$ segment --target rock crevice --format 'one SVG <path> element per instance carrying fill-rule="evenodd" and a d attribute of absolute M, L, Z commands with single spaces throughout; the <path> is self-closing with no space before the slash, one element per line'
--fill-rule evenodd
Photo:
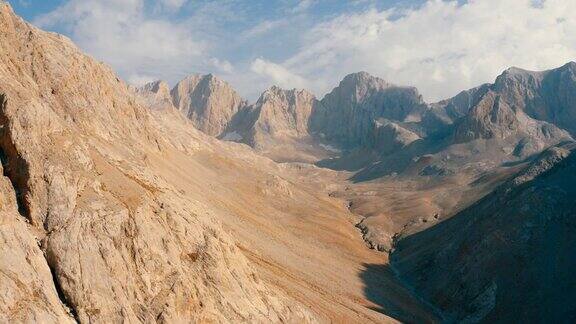
<path fill-rule="evenodd" d="M 32 221 L 27 196 L 29 189 L 28 185 L 29 173 L 28 163 L 19 153 L 12 139 L 10 127 L 10 122 L 5 113 L 8 102 L 5 95 L 0 94 L 0 158 L 3 168 L 3 174 L 10 180 L 16 194 L 16 199 L 19 213 L 29 221 Z"/>

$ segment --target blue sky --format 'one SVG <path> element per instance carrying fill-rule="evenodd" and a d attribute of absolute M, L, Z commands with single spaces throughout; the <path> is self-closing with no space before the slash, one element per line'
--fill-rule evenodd
<path fill-rule="evenodd" d="M 213 73 L 230 82 L 245 97 L 254 101 L 260 92 L 274 84 L 286 88 L 306 88 L 321 96 L 335 86 L 345 74 L 363 70 L 397 84 L 416 85 L 429 101 L 447 98 L 461 90 L 492 81 L 505 67 L 516 66 L 532 69 L 548 69 L 576 59 L 576 19 L 569 13 L 576 12 L 576 0 L 471 0 L 464 2 L 433 0 L 244 0 L 10 0 L 17 13 L 41 28 L 65 34 L 87 53 L 110 65 L 127 81 L 136 84 L 161 78 L 173 84 L 188 74 L 199 73 Z"/>

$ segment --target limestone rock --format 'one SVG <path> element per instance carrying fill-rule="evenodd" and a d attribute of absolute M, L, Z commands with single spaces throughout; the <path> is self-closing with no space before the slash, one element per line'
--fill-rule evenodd
<path fill-rule="evenodd" d="M 312 94 L 304 90 L 284 90 L 274 86 L 264 92 L 255 104 L 251 106 L 244 116 L 248 116 L 248 123 L 239 122 L 230 128 L 231 131 L 236 131 L 243 135 L 243 141 L 255 147 L 263 146 L 270 142 L 301 138 L 309 136 L 309 119 L 314 110 L 317 109 L 318 102 Z"/>
<path fill-rule="evenodd" d="M 181 81 L 172 89 L 171 94 L 175 107 L 191 120 L 194 125 L 200 130 L 212 136 L 219 136 L 225 130 L 235 114 L 247 104 L 228 83 L 210 74 L 208 75 L 193 75 L 186 78 Z"/>
<path fill-rule="evenodd" d="M 215 210 L 180 192 L 162 178 L 161 169 L 150 166 L 150 161 L 164 159 L 166 155 L 182 154 L 190 144 L 160 133 L 158 122 L 131 89 L 107 67 L 82 54 L 69 40 L 59 35 L 40 31 L 15 15 L 9 5 L 0 3 L 0 115 L 2 163 L 9 181 L 3 178 L 0 200 L 7 203 L 2 205 L 0 235 L 4 243 L 0 251 L 2 321 L 68 322 L 74 317 L 81 322 L 244 322 L 313 321 L 313 316 L 295 302 L 268 286 L 258 275 L 217 220 Z M 20 224 L 17 219 L 27 219 L 31 225 Z M 187 126 L 174 120 L 174 128 Z"/>
<path fill-rule="evenodd" d="M 375 121 L 374 129 L 374 135 L 373 144 L 370 145 L 381 154 L 391 154 L 400 150 L 401 150 L 407 146 L 420 138 L 417 134 L 393 122 L 382 119 Z"/>
<path fill-rule="evenodd" d="M 520 156 L 526 156 L 540 151 L 545 148 L 563 141 L 572 139 L 571 133 L 572 125 L 567 122 L 574 119 L 573 113 L 576 109 L 576 102 L 570 96 L 576 97 L 576 88 L 572 89 L 576 84 L 574 76 L 574 64 L 570 63 L 558 69 L 541 72 L 532 72 L 514 68 L 509 69 L 499 76 L 493 85 L 484 86 L 474 91 L 472 96 L 461 94 L 451 102 L 447 104 L 446 108 L 456 111 L 466 111 L 466 96 L 469 104 L 468 111 L 459 121 L 455 129 L 454 137 L 455 143 L 461 143 L 479 139 L 505 139 L 512 136 L 519 138 L 519 146 L 515 153 Z M 460 108 L 455 108 L 456 103 L 460 104 Z"/>
<path fill-rule="evenodd" d="M 135 89 L 137 93 L 144 97 L 148 106 L 153 109 L 168 109 L 172 107 L 172 100 L 169 85 L 165 82 L 160 80 L 158 81 L 151 82 Z"/>
<path fill-rule="evenodd" d="M 426 107 L 421 96 L 414 87 L 401 87 L 390 84 L 381 79 L 372 76 L 365 72 L 347 75 L 334 90 L 324 97 L 321 101 L 320 110 L 312 116 L 311 126 L 314 131 L 323 134 L 327 139 L 337 142 L 344 146 L 351 147 L 367 144 L 373 129 L 374 121 L 382 118 L 399 122 L 420 121 L 422 111 Z"/>

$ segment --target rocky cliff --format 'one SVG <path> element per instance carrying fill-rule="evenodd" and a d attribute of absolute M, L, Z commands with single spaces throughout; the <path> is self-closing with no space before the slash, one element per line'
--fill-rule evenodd
<path fill-rule="evenodd" d="M 321 109 L 313 116 L 311 124 L 313 131 L 323 134 L 325 138 L 347 147 L 353 147 L 368 144 L 368 139 L 374 130 L 374 121 L 382 118 L 398 122 L 420 121 L 421 113 L 425 106 L 421 96 L 415 88 L 409 87 L 401 87 L 390 84 L 381 79 L 372 76 L 365 72 L 347 75 L 334 90 L 321 99 Z"/>
<path fill-rule="evenodd" d="M 309 120 L 311 115 L 317 108 L 319 103 L 313 95 L 307 91 L 294 89 L 290 90 L 284 90 L 278 87 L 274 86 L 264 92 L 255 104 L 249 107 L 247 112 L 242 112 L 247 115 L 238 116 L 238 120 L 246 116 L 247 121 L 238 121 L 237 124 L 232 124 L 227 135 L 228 137 L 232 136 L 230 132 L 236 132 L 242 136 L 242 141 L 254 147 L 259 148 L 269 145 L 276 141 L 283 141 L 292 140 L 309 136 Z"/>
<path fill-rule="evenodd" d="M 513 136 L 519 137 L 519 146 L 515 153 L 524 156 L 535 153 L 551 145 L 571 138 L 572 127 L 570 121 L 574 119 L 573 113 L 575 105 L 573 101 L 576 94 L 574 72 L 574 64 L 571 63 L 557 69 L 541 72 L 532 72 L 514 68 L 509 69 L 499 76 L 494 84 L 486 86 L 474 92 L 474 98 L 468 101 L 470 105 L 467 114 L 462 117 L 455 131 L 455 141 L 459 143 L 466 142 L 479 138 L 488 139 L 503 139 Z M 453 102 L 461 102 L 463 98 L 455 98 Z M 448 109 L 457 106 L 447 105 Z M 459 111 L 465 111 L 467 108 L 460 108 Z"/>
<path fill-rule="evenodd" d="M 67 38 L 35 29 L 15 15 L 9 5 L 0 2 L 0 154 L 4 176 L 0 181 L 2 207 L 0 211 L 0 269 L 1 283 L 0 322 L 146 322 L 269 321 L 312 320 L 311 315 L 264 283 L 215 218 L 215 211 L 178 191 L 160 176 L 160 170 L 151 166 L 150 161 L 182 151 L 193 151 L 206 144 L 159 134 L 161 128 L 135 95 L 109 68 L 84 55 Z M 205 124 L 215 131 L 220 122 Z M 208 78 L 199 83 L 213 84 Z"/>
<path fill-rule="evenodd" d="M 208 75 L 193 75 L 186 78 L 181 81 L 172 89 L 171 94 L 173 100 L 174 106 L 190 119 L 197 128 L 205 133 L 213 136 L 217 136 L 221 135 L 237 112 L 247 104 L 228 83 L 210 74 Z"/>

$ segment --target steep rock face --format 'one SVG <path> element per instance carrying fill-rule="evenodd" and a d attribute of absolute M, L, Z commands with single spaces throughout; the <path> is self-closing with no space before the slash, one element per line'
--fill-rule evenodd
<path fill-rule="evenodd" d="M 468 90 L 463 91 L 454 97 L 441 103 L 446 105 L 445 109 L 450 117 L 454 120 L 462 117 L 468 114 L 474 103 L 478 101 L 478 97 L 486 93 L 488 85 L 484 85 L 479 87 Z"/>
<path fill-rule="evenodd" d="M 422 112 L 426 107 L 421 97 L 415 88 L 409 87 L 401 87 L 390 84 L 381 79 L 372 76 L 364 72 L 347 75 L 335 89 L 321 100 L 320 110 L 312 116 L 311 127 L 314 132 L 321 133 L 329 140 L 334 141 L 348 147 L 353 147 L 368 144 L 368 139 L 373 130 L 375 120 L 382 118 L 400 122 L 411 122 L 420 121 Z"/>
<path fill-rule="evenodd" d="M 212 136 L 219 136 L 226 128 L 233 117 L 239 110 L 247 105 L 246 103 L 229 84 L 210 74 L 208 75 L 196 75 L 190 76 L 181 81 L 172 89 L 171 94 L 175 107 L 191 120 L 196 127 L 203 132 Z"/>
<path fill-rule="evenodd" d="M 53 284 L 52 274 L 37 240 L 26 219 L 19 211 L 18 195 L 23 193 L 16 192 L 11 179 L 6 176 L 10 173 L 8 156 L 5 150 L 8 149 L 9 143 L 5 143 L 0 148 L 1 170 L 4 175 L 0 179 L 0 292 L 0 322 L 54 322 L 73 323 L 73 317 L 59 299 L 58 292 Z M 0 110 L 4 111 L 6 103 L 4 96 L 0 95 Z M 6 129 L 1 129 L 1 136 L 3 141 L 7 140 Z"/>
<path fill-rule="evenodd" d="M 244 142 L 256 148 L 264 146 L 272 142 L 302 138 L 309 136 L 309 120 L 311 115 L 317 108 L 318 102 L 312 94 L 304 90 L 284 90 L 278 87 L 274 86 L 263 93 L 257 102 L 248 109 L 241 118 L 245 120 L 236 125 L 232 125 L 229 131 L 236 131 L 241 134 Z"/>
<path fill-rule="evenodd" d="M 574 287 L 576 283 L 572 270 L 576 264 L 576 258 L 570 248 L 575 244 L 576 200 L 576 157 L 573 144 L 565 147 L 553 148 L 541 154 L 539 158 L 509 181 L 480 201 L 446 221 L 430 229 L 401 240 L 392 255 L 392 265 L 421 295 L 441 309 L 445 315 L 445 320 L 459 322 L 506 322 L 510 321 L 531 322 L 570 322 L 575 319 L 576 309 Z"/>
<path fill-rule="evenodd" d="M 275 137 L 277 136 L 300 137 L 308 135 L 308 125 L 310 116 L 317 107 L 318 103 L 315 96 L 305 90 L 299 90 L 295 89 L 289 90 L 283 90 L 277 87 L 272 87 L 263 94 L 253 108 L 259 111 L 259 117 L 255 124 L 258 132 L 267 133 Z"/>
<path fill-rule="evenodd" d="M 503 95 L 505 99 L 514 108 L 523 110 L 526 114 L 535 119 L 549 122 L 569 131 L 572 135 L 576 134 L 576 62 L 571 62 L 559 68 L 541 72 L 535 72 L 514 68 L 509 69 L 499 76 L 494 85 L 494 89 Z"/>
<path fill-rule="evenodd" d="M 457 127 L 455 136 L 457 142 L 466 142 L 480 138 L 504 138 L 516 133 L 521 126 L 512 108 L 497 94 L 490 91 L 481 98 L 464 118 L 462 122 Z"/>
<path fill-rule="evenodd" d="M 517 155 L 523 150 L 523 155 L 535 153 L 549 146 L 572 138 L 570 132 L 573 126 L 569 121 L 574 119 L 572 115 L 576 108 L 576 103 L 572 97 L 576 97 L 576 80 L 574 76 L 574 63 L 554 70 L 539 72 L 531 72 L 515 68 L 511 68 L 498 77 L 493 85 L 484 86 L 474 91 L 472 96 L 466 93 L 461 94 L 452 100 L 446 105 L 446 109 L 455 115 L 466 110 L 468 105 L 468 112 L 457 123 L 454 133 L 454 139 L 456 143 L 463 143 L 477 139 L 503 139 L 514 137 L 518 139 Z"/>
<path fill-rule="evenodd" d="M 0 236 L 7 244 L 0 249 L 0 260 L 9 262 L 11 269 L 3 271 L 6 263 L 2 262 L 2 289 L 1 317 L 9 322 L 25 319 L 47 322 L 65 322 L 74 318 L 80 322 L 223 321 L 286 321 L 295 318 L 311 320 L 308 314 L 262 282 L 232 240 L 221 228 L 209 206 L 200 205 L 176 190 L 148 165 L 147 161 L 176 150 L 192 151 L 201 144 L 185 142 L 159 134 L 153 118 L 125 84 L 107 67 L 80 53 L 70 41 L 59 35 L 42 32 L 16 17 L 9 5 L 0 2 L 0 124 L 2 131 L 0 142 L 4 172 L 13 189 L 8 188 L 6 178 L 2 180 L 2 202 Z M 16 217 L 29 220 L 30 226 L 17 222 Z"/>

